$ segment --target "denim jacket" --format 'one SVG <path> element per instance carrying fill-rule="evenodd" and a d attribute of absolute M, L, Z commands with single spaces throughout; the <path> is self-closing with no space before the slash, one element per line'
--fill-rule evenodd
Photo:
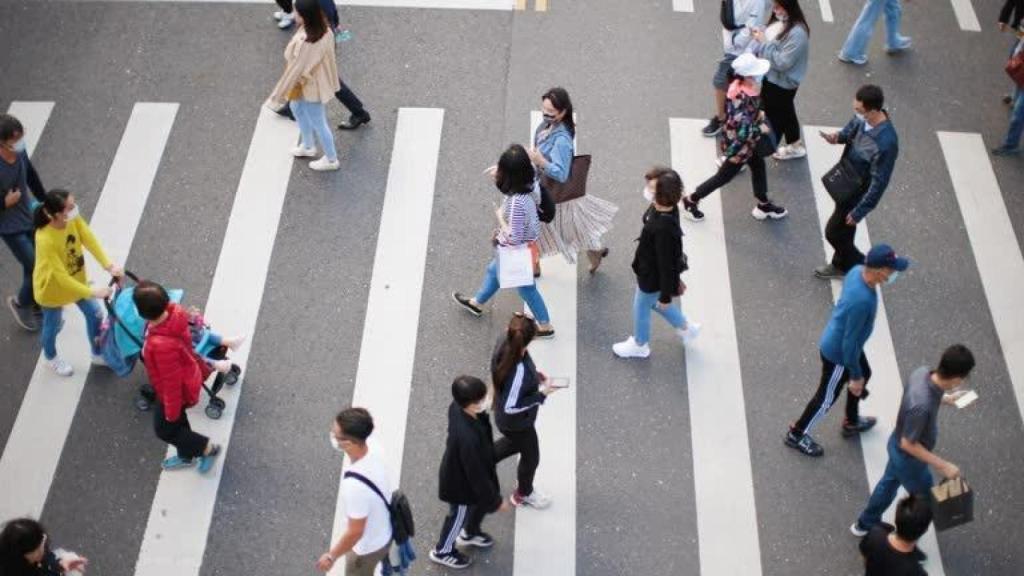
<path fill-rule="evenodd" d="M 850 144 L 847 156 L 861 174 L 870 176 L 870 184 L 867 190 L 850 213 L 853 219 L 858 222 L 876 207 L 888 185 L 898 156 L 898 136 L 886 113 L 886 120 L 867 131 L 866 122 L 856 117 L 852 118 L 839 133 L 839 143 Z"/>
<path fill-rule="evenodd" d="M 542 122 L 535 132 L 534 139 L 534 145 L 541 153 L 548 162 L 544 172 L 547 176 L 561 183 L 568 181 L 574 152 L 573 136 L 563 123 L 559 123 L 543 140 L 539 140 L 541 132 L 548 126 Z"/>

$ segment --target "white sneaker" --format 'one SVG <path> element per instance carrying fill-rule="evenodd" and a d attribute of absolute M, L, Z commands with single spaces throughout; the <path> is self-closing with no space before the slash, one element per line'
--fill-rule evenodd
<path fill-rule="evenodd" d="M 103 357 L 102 355 L 92 355 L 91 361 L 91 365 L 104 367 L 109 367 L 109 365 Z"/>
<path fill-rule="evenodd" d="M 625 358 L 647 358 L 650 354 L 650 349 L 648 344 L 641 345 L 637 344 L 634 338 L 631 335 L 627 340 L 613 344 L 613 351 L 618 357 Z"/>
<path fill-rule="evenodd" d="M 340 169 L 340 161 L 338 160 L 330 161 L 325 155 L 319 159 L 310 162 L 309 167 L 316 171 L 332 171 Z"/>
<path fill-rule="evenodd" d="M 291 152 L 292 156 L 296 158 L 313 158 L 317 156 L 317 151 L 315 147 L 306 148 L 300 145 L 292 149 Z"/>
<path fill-rule="evenodd" d="M 68 377 L 73 374 L 73 369 L 71 365 L 58 357 L 55 357 L 54 359 L 47 361 L 47 365 L 57 374 L 61 376 Z"/>
<path fill-rule="evenodd" d="M 511 503 L 516 507 L 527 506 L 537 509 L 544 509 L 550 506 L 552 502 L 551 498 L 534 489 L 530 495 L 524 497 L 519 495 L 518 491 L 514 492 L 513 493 L 510 498 Z"/>
<path fill-rule="evenodd" d="M 282 10 L 278 10 L 273 13 L 273 18 L 278 21 L 282 20 L 285 16 L 289 16 L 290 15 Z"/>
<path fill-rule="evenodd" d="M 685 328 L 677 330 L 677 333 L 681 338 L 684 344 L 692 341 L 699 335 L 701 328 L 700 324 L 693 322 L 688 322 Z"/>
<path fill-rule="evenodd" d="M 782 161 L 796 159 L 806 157 L 806 149 L 801 143 L 796 145 L 784 145 L 779 147 L 773 155 L 774 159 Z"/>
<path fill-rule="evenodd" d="M 284 14 L 279 20 L 277 26 L 282 30 L 290 28 L 293 24 L 295 20 L 294 15 L 290 14 Z"/>

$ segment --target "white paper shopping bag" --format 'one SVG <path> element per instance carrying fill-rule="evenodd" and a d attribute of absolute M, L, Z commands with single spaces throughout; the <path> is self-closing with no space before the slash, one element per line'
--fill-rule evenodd
<path fill-rule="evenodd" d="M 532 256 L 528 245 L 524 245 L 506 247 L 498 246 L 498 279 L 500 288 L 514 288 L 534 284 Z"/>

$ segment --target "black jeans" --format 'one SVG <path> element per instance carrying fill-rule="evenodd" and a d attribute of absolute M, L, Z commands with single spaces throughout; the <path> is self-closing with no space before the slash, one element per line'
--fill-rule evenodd
<path fill-rule="evenodd" d="M 499 462 L 515 454 L 520 454 L 517 471 L 518 492 L 520 496 L 528 496 L 533 493 L 533 480 L 540 460 L 539 443 L 535 428 L 531 427 L 521 431 L 502 431 L 502 437 L 495 442 L 495 461 Z"/>
<path fill-rule="evenodd" d="M 183 409 L 179 418 L 174 422 L 168 422 L 165 417 L 164 409 L 162 404 L 159 400 L 155 403 L 154 412 L 154 427 L 157 437 L 163 441 L 176 447 L 179 457 L 186 460 L 201 456 L 204 452 L 208 442 L 208 438 L 192 431 L 188 419 L 187 414 Z"/>
<path fill-rule="evenodd" d="M 831 265 L 845 273 L 855 266 L 864 262 L 866 256 L 855 246 L 855 238 L 856 226 L 851 226 L 846 223 L 847 215 L 853 210 L 854 205 L 841 205 L 837 204 L 825 227 L 825 235 L 828 242 L 834 249 L 834 253 Z"/>
<path fill-rule="evenodd" d="M 729 183 L 741 171 L 743 164 L 738 164 L 725 160 L 714 175 L 698 186 L 696 190 L 691 196 L 691 200 L 699 201 L 721 187 Z M 762 203 L 768 203 L 766 173 L 764 159 L 755 153 L 749 159 L 746 164 L 750 167 L 753 192 L 758 201 Z"/>
<path fill-rule="evenodd" d="M 335 93 L 336 97 L 349 111 L 353 117 L 360 118 L 365 118 L 369 116 L 360 100 L 343 81 L 340 81 L 340 89 Z M 288 0 L 278 0 L 279 2 Z"/>
<path fill-rule="evenodd" d="M 818 389 L 815 395 L 807 405 L 799 420 L 794 424 L 793 429 L 798 434 L 809 433 L 813 428 L 827 413 L 833 404 L 838 393 L 849 380 L 850 372 L 843 366 L 832 363 L 822 355 L 822 373 Z M 856 422 L 859 417 L 859 404 L 861 397 L 855 396 L 847 389 L 846 411 L 846 419 L 851 422 Z M 859 362 L 865 381 L 865 393 L 867 384 L 871 377 L 871 369 L 866 357 L 862 351 Z"/>
<path fill-rule="evenodd" d="M 467 534 L 471 536 L 480 534 L 482 521 L 486 514 L 482 507 L 459 504 L 449 504 L 450 510 L 444 521 L 438 542 L 435 547 L 435 551 L 440 555 L 450 554 L 453 550 L 460 531 L 464 528 Z"/>
<path fill-rule="evenodd" d="M 787 143 L 792 143 L 801 139 L 800 123 L 797 116 L 794 101 L 798 89 L 784 89 L 766 80 L 762 84 L 762 90 L 761 94 L 764 111 L 776 134 L 780 145 L 782 144 L 784 138 Z"/>

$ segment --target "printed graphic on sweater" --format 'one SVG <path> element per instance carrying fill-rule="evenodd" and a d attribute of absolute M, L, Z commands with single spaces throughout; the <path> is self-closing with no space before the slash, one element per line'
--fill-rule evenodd
<path fill-rule="evenodd" d="M 84 270 L 85 264 L 84 254 L 76 249 L 77 243 L 77 239 L 73 234 L 69 234 L 66 238 L 65 247 L 65 255 L 64 259 L 66 268 L 69 275 L 74 276 Z"/>

